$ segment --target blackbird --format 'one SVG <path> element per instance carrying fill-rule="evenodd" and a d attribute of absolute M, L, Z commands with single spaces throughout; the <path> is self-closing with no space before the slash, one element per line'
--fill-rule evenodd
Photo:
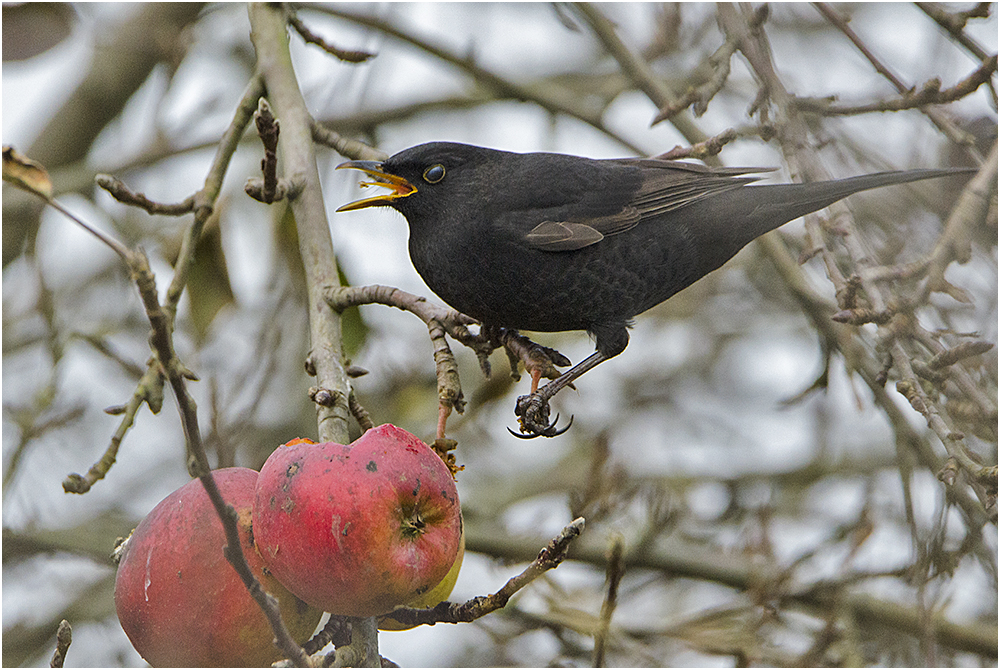
<path fill-rule="evenodd" d="M 724 264 L 753 239 L 796 218 L 815 211 L 858 191 L 971 171 L 959 169 L 929 169 L 887 172 L 815 183 L 748 186 L 771 168 L 718 168 L 655 158 L 594 159 L 553 153 L 515 153 L 456 143 L 434 142 L 411 147 L 383 161 L 349 161 L 337 167 L 362 170 L 374 180 L 360 185 L 388 187 L 389 192 L 342 205 L 337 212 L 387 205 L 402 213 L 409 223 L 409 253 L 414 266 L 430 288 L 449 305 L 487 326 L 543 332 L 585 330 L 595 338 L 597 352 L 537 390 L 538 372 L 533 373 L 532 393 L 518 399 L 516 410 L 523 437 L 552 436 L 561 433 L 549 419 L 548 399 L 587 371 L 625 350 L 631 320 Z"/>

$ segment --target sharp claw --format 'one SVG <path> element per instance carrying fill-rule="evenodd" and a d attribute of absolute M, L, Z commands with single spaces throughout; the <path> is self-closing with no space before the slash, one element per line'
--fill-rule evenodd
<path fill-rule="evenodd" d="M 522 439 L 530 439 L 540 436 L 555 437 L 566 432 L 572 424 L 573 419 L 572 415 L 567 426 L 561 429 L 556 428 L 559 418 L 558 414 L 552 422 L 548 421 L 549 410 L 547 401 L 540 398 L 535 393 L 519 398 L 515 408 L 515 413 L 519 418 L 521 433 L 508 429 L 510 433 Z"/>
<path fill-rule="evenodd" d="M 560 429 L 556 429 L 556 424 L 559 418 L 558 414 L 551 424 L 540 430 L 536 430 L 532 427 L 528 427 L 527 431 L 523 433 L 516 432 L 507 427 L 508 432 L 520 439 L 533 439 L 541 436 L 550 437 L 555 437 L 563 434 L 569 430 L 573 422 L 573 415 L 566 426 Z"/>
<path fill-rule="evenodd" d="M 572 414 L 566 426 L 561 429 L 555 430 L 550 433 L 547 432 L 543 434 L 548 437 L 555 437 L 563 434 L 569 430 L 572 425 L 574 416 Z M 554 429 L 557 421 L 558 421 L 559 415 L 557 414 L 556 420 L 553 421 L 549 428 Z"/>

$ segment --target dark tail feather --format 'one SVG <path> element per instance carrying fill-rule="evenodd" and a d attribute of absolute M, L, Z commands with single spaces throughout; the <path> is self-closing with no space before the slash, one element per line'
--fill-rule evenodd
<path fill-rule="evenodd" d="M 702 275 L 720 266 L 755 238 L 801 216 L 816 211 L 857 192 L 891 185 L 976 172 L 976 168 L 954 168 L 950 169 L 927 169 L 886 172 L 829 181 L 799 184 L 753 185 L 718 194 L 683 211 L 689 216 L 695 216 L 699 223 L 691 228 L 691 233 L 699 239 L 693 246 Z"/>
<path fill-rule="evenodd" d="M 930 179 L 976 172 L 976 168 L 953 168 L 949 169 L 924 169 L 884 172 L 829 181 L 800 184 L 749 186 L 741 190 L 744 194 L 750 196 L 751 205 L 748 218 L 751 223 L 751 239 L 804 215 L 814 212 L 855 193 L 882 187 Z M 761 190 L 758 198 L 754 191 Z"/>

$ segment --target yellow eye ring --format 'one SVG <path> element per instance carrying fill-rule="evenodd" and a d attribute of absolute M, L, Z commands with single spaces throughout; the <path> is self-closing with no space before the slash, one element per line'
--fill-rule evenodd
<path fill-rule="evenodd" d="M 445 176 L 445 169 L 443 165 L 439 164 L 435 164 L 425 170 L 422 176 L 425 181 L 431 184 L 436 184 L 443 180 Z"/>

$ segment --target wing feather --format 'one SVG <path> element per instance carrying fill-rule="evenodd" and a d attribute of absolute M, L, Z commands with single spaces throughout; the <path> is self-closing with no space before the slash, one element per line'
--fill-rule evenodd
<path fill-rule="evenodd" d="M 590 225 L 580 223 L 544 221 L 531 230 L 525 238 L 528 243 L 537 248 L 549 251 L 569 251 L 579 249 L 601 241 L 605 237 L 602 233 Z"/>
<path fill-rule="evenodd" d="M 617 165 L 637 167 L 643 170 L 640 185 L 620 211 L 607 215 L 590 218 L 584 221 L 544 221 L 536 226 L 524 237 L 530 246 L 547 251 L 574 251 L 599 242 L 607 236 L 623 232 L 664 213 L 680 209 L 717 194 L 742 187 L 761 178 L 755 173 L 770 172 L 773 168 L 712 168 L 695 164 L 653 158 L 643 159 L 613 159 L 606 161 Z"/>

